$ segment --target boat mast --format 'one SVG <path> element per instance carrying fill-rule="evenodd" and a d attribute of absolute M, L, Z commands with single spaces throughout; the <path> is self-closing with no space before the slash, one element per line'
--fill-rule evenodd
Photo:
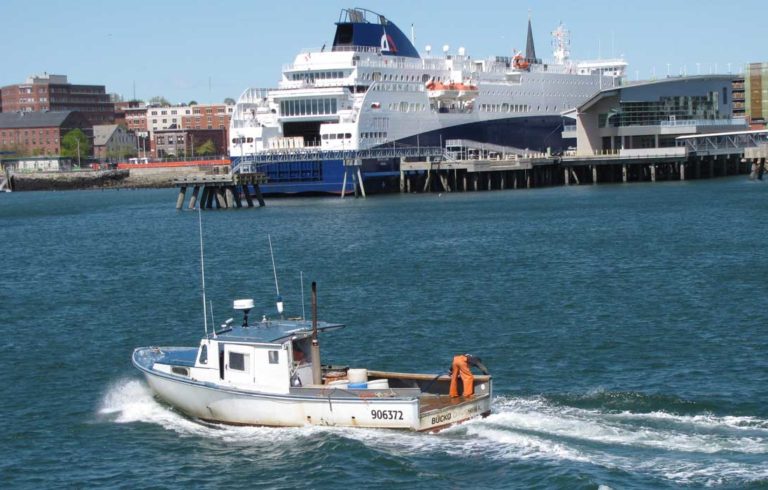
<path fill-rule="evenodd" d="M 312 283 L 312 344 L 311 348 L 312 362 L 312 368 L 313 384 L 318 385 L 322 384 L 322 377 L 320 359 L 320 352 L 317 327 L 317 298 L 316 283 L 314 280 Z"/>
<path fill-rule="evenodd" d="M 268 234 L 269 245 L 271 258 L 273 269 L 273 273 L 275 281 L 276 291 L 277 296 L 276 299 L 276 307 L 279 315 L 283 318 L 284 305 L 283 300 L 280 294 L 279 290 L 279 286 L 276 272 L 276 268 L 271 240 L 271 235 Z"/>
<path fill-rule="evenodd" d="M 202 205 L 198 209 L 199 232 L 200 246 L 200 257 L 201 271 L 202 293 L 203 314 L 204 320 L 204 328 L 206 337 L 208 336 L 207 327 L 206 294 L 205 279 L 204 256 L 202 225 L 201 211 Z"/>

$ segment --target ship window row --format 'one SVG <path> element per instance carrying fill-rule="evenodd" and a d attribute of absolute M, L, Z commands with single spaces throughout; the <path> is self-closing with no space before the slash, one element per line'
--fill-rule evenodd
<path fill-rule="evenodd" d="M 383 139 L 387 138 L 388 133 L 386 132 L 362 132 L 361 134 L 361 138 L 364 139 Z"/>
<path fill-rule="evenodd" d="M 322 137 L 323 140 L 350 139 L 352 138 L 352 137 L 351 133 L 340 133 L 336 134 L 323 134 Z"/>
<path fill-rule="evenodd" d="M 313 72 L 293 73 L 290 78 L 295 81 L 299 81 L 304 80 L 304 81 L 313 82 L 317 79 L 335 79 L 344 77 L 344 72 L 340 71 L 324 71 L 320 72 Z"/>
<path fill-rule="evenodd" d="M 406 84 L 382 83 L 374 86 L 372 90 L 375 91 L 389 91 L 406 92 L 410 91 L 415 92 L 423 92 L 426 88 L 420 84 L 416 85 L 412 84 Z"/>
<path fill-rule="evenodd" d="M 383 81 L 419 82 L 425 83 L 434 78 L 427 74 L 422 75 L 408 74 L 393 74 L 377 72 L 365 72 L 361 74 L 362 80 Z M 434 81 L 441 81 L 441 77 L 435 77 Z"/>
<path fill-rule="evenodd" d="M 253 143 L 254 139 L 251 137 L 234 137 L 236 138 L 232 138 L 232 143 L 235 144 Z"/>
<path fill-rule="evenodd" d="M 480 110 L 487 112 L 513 112 L 517 113 L 522 112 L 530 112 L 532 108 L 526 104 L 509 104 L 505 103 L 503 104 L 480 104 Z M 549 106 L 546 106 L 545 110 L 549 111 Z M 538 105 L 537 110 L 539 110 L 542 108 Z M 557 110 L 557 106 L 555 106 L 553 110 Z"/>
<path fill-rule="evenodd" d="M 316 99 L 293 99 L 280 101 L 280 115 L 287 116 L 316 115 L 333 114 L 337 114 L 337 103 L 336 99 L 327 98 L 323 99 L 314 98 Z"/>
<path fill-rule="evenodd" d="M 398 103 L 396 102 L 389 104 L 388 108 L 390 111 L 407 112 L 421 112 L 426 110 L 426 105 L 417 103 L 410 103 L 403 101 Z"/>

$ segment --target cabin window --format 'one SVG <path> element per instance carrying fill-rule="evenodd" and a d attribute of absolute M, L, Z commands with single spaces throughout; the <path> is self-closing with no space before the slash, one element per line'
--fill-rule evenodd
<path fill-rule="evenodd" d="M 246 371 L 246 361 L 248 356 L 242 353 L 230 352 L 229 355 L 229 368 L 233 370 Z"/>
<path fill-rule="evenodd" d="M 203 345 L 201 348 L 199 358 L 199 362 L 202 364 L 207 364 L 207 359 L 208 355 L 207 350 L 207 345 Z"/>
<path fill-rule="evenodd" d="M 271 364 L 278 364 L 279 362 L 279 351 L 274 351 L 270 350 L 269 352 L 268 350 L 269 362 Z"/>
<path fill-rule="evenodd" d="M 183 367 L 179 367 L 173 366 L 171 369 L 172 373 L 179 375 L 188 376 L 189 376 L 189 371 L 187 368 Z"/>

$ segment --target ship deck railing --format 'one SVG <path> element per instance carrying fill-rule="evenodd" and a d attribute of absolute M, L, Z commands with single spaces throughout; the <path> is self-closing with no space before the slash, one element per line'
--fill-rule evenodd
<path fill-rule="evenodd" d="M 251 173 L 256 172 L 263 166 L 269 164 L 308 161 L 341 160 L 346 164 L 353 165 L 361 160 L 368 159 L 403 158 L 442 158 L 444 154 L 444 148 L 437 146 L 386 146 L 377 148 L 350 150 L 324 150 L 317 148 L 302 148 L 270 150 L 257 154 L 240 157 L 238 161 L 233 165 L 232 173 Z"/>

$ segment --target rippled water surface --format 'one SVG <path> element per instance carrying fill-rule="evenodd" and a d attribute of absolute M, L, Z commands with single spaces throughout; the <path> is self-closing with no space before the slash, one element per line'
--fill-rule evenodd
<path fill-rule="evenodd" d="M 195 345 L 203 331 L 200 301 L 197 213 L 174 211 L 174 190 L 0 194 L 0 235 L 3 247 L 0 275 L 0 364 L 3 398 L 0 422 L 0 479 L 6 487 L 392 488 L 488 488 L 541 487 L 575 488 L 742 487 L 768 484 L 768 187 L 740 177 L 701 182 L 592 186 L 482 193 L 378 197 L 366 199 L 271 199 L 263 209 L 203 212 L 208 294 L 217 324 L 230 316 L 233 298 L 254 297 L 259 314 L 273 311 L 274 286 L 266 234 L 272 235 L 281 289 L 290 313 L 302 314 L 300 274 L 319 283 L 320 317 L 349 325 L 322 338 L 323 360 L 363 367 L 437 373 L 445 370 L 456 352 L 479 354 L 495 376 L 493 415 L 431 435 L 386 431 L 309 427 L 297 429 L 247 428 L 200 424 L 155 401 L 129 360 L 137 345 Z"/>

